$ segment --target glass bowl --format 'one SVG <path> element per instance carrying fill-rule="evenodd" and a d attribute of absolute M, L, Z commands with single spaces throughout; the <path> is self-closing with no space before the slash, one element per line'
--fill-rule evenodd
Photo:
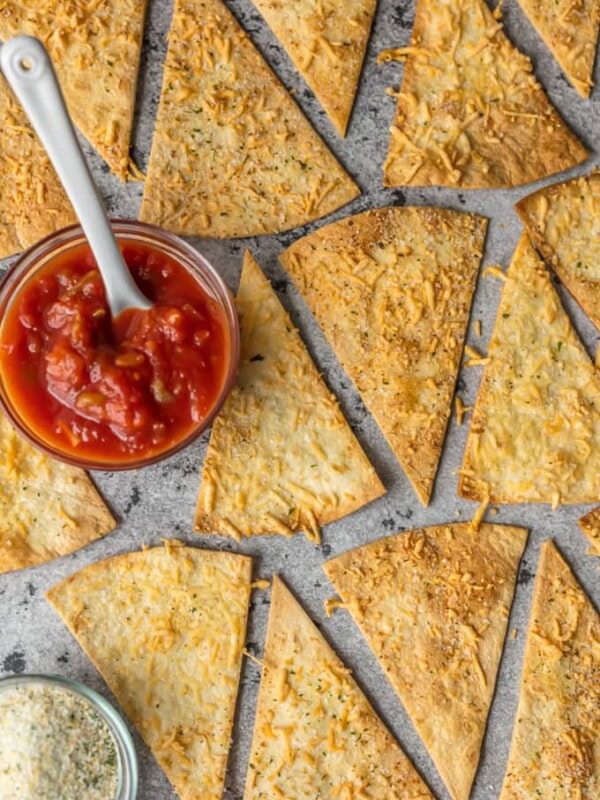
<path fill-rule="evenodd" d="M 138 763 L 133 741 L 126 724 L 122 717 L 110 703 L 101 695 L 81 683 L 59 675 L 47 674 L 30 674 L 0 678 L 0 692 L 14 687 L 35 686 L 48 686 L 62 689 L 71 692 L 88 701 L 93 708 L 106 723 L 110 730 L 116 745 L 118 768 L 118 781 L 117 790 L 114 800 L 135 800 L 137 796 L 138 784 Z"/>
<path fill-rule="evenodd" d="M 238 367 L 240 346 L 238 319 L 233 296 L 222 278 L 204 257 L 179 237 L 149 224 L 127 220 L 110 220 L 117 239 L 144 244 L 178 261 L 200 284 L 205 291 L 221 307 L 229 348 L 228 355 L 229 361 L 225 370 L 221 388 L 212 409 L 186 436 L 161 450 L 147 455 L 115 460 L 79 456 L 71 450 L 62 450 L 53 442 L 49 442 L 30 424 L 11 398 L 0 371 L 0 405 L 16 429 L 33 445 L 56 459 L 85 469 L 123 470 L 134 469 L 161 461 L 184 448 L 209 427 L 222 406 L 234 383 Z M 19 257 L 0 282 L 0 330 L 11 302 L 26 282 L 53 259 L 69 249 L 85 243 L 85 237 L 79 224 L 58 231 L 36 244 Z"/>

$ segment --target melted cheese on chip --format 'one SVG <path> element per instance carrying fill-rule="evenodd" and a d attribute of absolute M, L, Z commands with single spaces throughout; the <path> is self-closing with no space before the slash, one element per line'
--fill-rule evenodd
<path fill-rule="evenodd" d="M 528 238 L 524 233 L 517 247 L 508 271 L 485 368 L 473 415 L 459 483 L 459 494 L 464 497 L 501 503 L 546 502 L 556 507 L 561 503 L 583 503 L 600 501 L 600 376 L 588 357 L 552 284 L 548 271 L 536 255 Z"/>
<path fill-rule="evenodd" d="M 289 535 L 304 528 L 314 540 L 319 538 L 319 526 L 340 518 L 382 494 L 384 489 L 341 412 L 336 399 L 329 391 L 277 296 L 250 253 L 246 252 L 237 300 L 241 329 L 241 361 L 237 384 L 213 426 L 204 468 L 196 518 L 196 528 L 201 532 L 215 532 L 239 537 L 265 533 L 279 533 Z"/>
<path fill-rule="evenodd" d="M 505 636 L 520 558 L 526 543 L 527 532 L 520 528 L 482 523 L 476 532 L 469 523 L 455 523 L 398 534 L 350 551 L 325 563 L 324 569 L 376 655 L 409 714 L 454 800 L 468 800 L 476 770 Z"/>
<path fill-rule="evenodd" d="M 384 172 L 385 185 L 390 186 L 415 185 L 438 185 L 459 188 L 507 188 L 530 182 L 574 166 L 588 157 L 586 151 L 562 120 L 535 79 L 530 60 L 511 44 L 483 0 L 418 0 L 411 47 L 399 51 L 398 55 L 406 54 L 407 60 Z"/>
<path fill-rule="evenodd" d="M 433 208 L 402 207 L 373 210 L 333 223 L 295 242 L 279 258 L 294 279 L 336 353 L 386 437 L 423 504 L 429 501 L 446 430 L 470 311 L 471 300 L 484 244 L 486 221 L 481 217 Z"/>
<path fill-rule="evenodd" d="M 176 541 L 166 539 L 163 547 L 111 557 L 81 570 L 50 590 L 47 597 L 101 674 L 156 758 L 182 800 L 221 800 L 240 674 L 250 591 L 251 561 L 247 556 L 189 548 Z"/>
<path fill-rule="evenodd" d="M 552 541 L 543 543 L 541 559 L 536 582 L 525 654 L 520 695 L 508 766 L 500 800 L 529 800 L 540 797 L 544 800 L 596 800 L 600 795 L 600 741 L 599 736 L 600 696 L 600 617 Z"/>
<path fill-rule="evenodd" d="M 433 800 L 432 796 L 405 755 L 382 723 L 342 662 L 281 581 L 274 578 L 260 690 L 244 800 Z"/>

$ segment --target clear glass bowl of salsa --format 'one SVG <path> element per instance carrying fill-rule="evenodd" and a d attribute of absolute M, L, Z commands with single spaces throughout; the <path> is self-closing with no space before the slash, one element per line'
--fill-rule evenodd
<path fill-rule="evenodd" d="M 109 314 L 99 273 L 80 226 L 65 228 L 32 247 L 17 260 L 0 283 L 0 404 L 16 428 L 36 447 L 68 463 L 90 469 L 133 469 L 160 461 L 185 447 L 210 425 L 234 383 L 239 360 L 239 326 L 233 298 L 222 278 L 201 254 L 178 237 L 153 226 L 135 221 L 115 220 L 111 223 L 126 261 L 137 284 L 156 305 L 148 312 L 129 309 L 113 320 Z"/>
<path fill-rule="evenodd" d="M 124 719 L 104 697 L 85 685 L 64 676 L 49 674 L 32 674 L 0 678 L 0 706 L 3 710 L 3 718 L 0 722 L 0 738 L 8 740 L 2 742 L 0 761 L 9 783 L 9 793 L 22 800 L 32 797 L 61 796 L 68 786 L 71 791 L 76 784 L 80 800 L 106 796 L 107 800 L 136 800 L 138 789 L 138 762 L 133 740 Z M 16 791 L 15 778 L 23 784 Z M 80 787 L 89 786 L 89 792 Z"/>

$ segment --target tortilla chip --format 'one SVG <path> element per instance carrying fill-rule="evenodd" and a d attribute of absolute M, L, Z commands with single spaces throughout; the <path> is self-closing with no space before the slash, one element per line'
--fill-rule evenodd
<path fill-rule="evenodd" d="M 178 542 L 165 540 L 165 547 L 115 556 L 87 567 L 51 589 L 46 596 L 98 670 L 156 758 L 182 800 L 221 800 L 240 674 L 250 592 L 251 560 L 247 556 L 189 548 Z"/>
<path fill-rule="evenodd" d="M 315 94 L 341 136 L 345 135 L 355 96 L 365 55 L 377 0 L 353 0 L 349 3 L 325 3 L 321 0 L 297 0 L 293 3 L 276 0 L 252 0 L 285 49 L 289 57 Z"/>
<path fill-rule="evenodd" d="M 472 418 L 459 484 L 459 495 L 474 500 L 488 499 L 497 503 L 545 502 L 557 507 L 561 503 L 590 503 L 600 501 L 600 375 L 589 359 L 553 286 L 548 272 L 524 233 L 516 249 L 509 269 L 488 354 L 488 358 Z"/>
<path fill-rule="evenodd" d="M 8 88 L 3 78 L 0 78 L 0 259 L 8 256 L 31 245 L 61 228 L 74 222 L 75 216 L 46 154 L 34 133 L 21 107 Z"/>
<path fill-rule="evenodd" d="M 536 582 L 525 656 L 519 702 L 507 771 L 499 800 L 527 800 L 538 797 L 550 800 L 595 800 L 600 796 L 600 754 L 598 732 L 600 701 L 600 682 L 598 678 L 600 667 L 600 617 L 555 546 L 550 540 L 543 544 L 540 565 Z"/>
<path fill-rule="evenodd" d="M 297 241 L 281 255 L 281 261 L 291 274 L 336 353 L 386 437 L 424 506 L 429 501 L 446 431 L 470 310 L 471 301 L 483 248 L 487 222 L 480 216 L 433 208 L 396 207 L 368 211 L 327 226 Z"/>
<path fill-rule="evenodd" d="M 335 398 L 328 389 L 276 294 L 250 253 L 246 251 L 237 302 L 241 323 L 241 362 L 236 386 L 214 424 L 205 462 L 196 518 L 196 529 L 201 532 L 221 533 L 239 538 L 263 533 L 282 533 L 288 535 L 303 529 L 318 539 L 320 526 L 343 517 L 383 494 L 385 490 L 342 414 Z"/>
<path fill-rule="evenodd" d="M 293 228 L 327 214 L 352 200 L 361 193 L 318 135 L 221 0 L 176 0 L 159 108 L 140 218 L 179 233 L 219 238 L 240 237 L 274 233 Z"/>
<path fill-rule="evenodd" d="M 504 643 L 519 562 L 527 540 L 525 529 L 484 523 L 476 533 L 468 523 L 455 523 L 398 534 L 348 552 L 323 564 L 325 571 L 369 643 L 410 716 L 454 800 L 467 800 L 475 774 Z"/>
<path fill-rule="evenodd" d="M 56 69 L 71 117 L 86 138 L 121 179 L 128 177 L 129 151 L 145 12 L 147 0 L 91 0 L 85 3 L 78 0 L 3 0 L 0 16 L 0 38 L 5 40 L 22 33 L 39 37 L 48 49 Z"/>
<path fill-rule="evenodd" d="M 321 798 L 325 800 L 366 797 L 372 800 L 433 800 L 432 796 L 408 759 L 378 717 L 342 662 L 282 582 L 274 577 L 270 613 L 252 747 L 244 800 L 280 800 L 284 798 Z"/>
<path fill-rule="evenodd" d="M 600 330 L 600 171 L 589 175 L 542 189 L 524 198 L 516 204 L 516 209 L 524 223 L 535 246 L 546 261 L 553 269 L 569 291 Z"/>
<path fill-rule="evenodd" d="M 553 2 L 546 0 L 518 0 L 521 6 L 573 85 L 582 97 L 588 98 L 593 85 L 592 76 L 600 27 L 600 3 L 596 0 L 560 0 Z"/>
<path fill-rule="evenodd" d="M 51 459 L 33 447 L 16 433 L 4 416 L 0 414 L 0 574 L 14 570 L 37 565 L 72 552 L 94 541 L 114 529 L 116 522 L 86 473 L 82 470 Z"/>
<path fill-rule="evenodd" d="M 579 520 L 579 526 L 588 538 L 591 544 L 591 549 L 589 553 L 600 557 L 600 507 L 590 512 Z"/>
<path fill-rule="evenodd" d="M 586 150 L 559 116 L 533 75 L 531 61 L 511 44 L 483 0 L 418 0 L 411 46 L 405 50 L 407 61 L 387 158 L 384 167 L 385 186 L 413 185 L 418 186 L 437 185 L 458 188 L 508 188 L 531 182 L 571 167 L 587 158 Z"/>

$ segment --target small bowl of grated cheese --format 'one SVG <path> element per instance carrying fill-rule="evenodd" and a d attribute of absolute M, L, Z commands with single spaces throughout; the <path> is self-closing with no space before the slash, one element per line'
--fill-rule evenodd
<path fill-rule="evenodd" d="M 0 799 L 7 800 L 61 800 L 69 798 L 80 800 L 135 800 L 137 793 L 138 769 L 133 741 L 125 722 L 107 700 L 84 685 L 58 675 L 23 675 L 0 679 Z"/>

